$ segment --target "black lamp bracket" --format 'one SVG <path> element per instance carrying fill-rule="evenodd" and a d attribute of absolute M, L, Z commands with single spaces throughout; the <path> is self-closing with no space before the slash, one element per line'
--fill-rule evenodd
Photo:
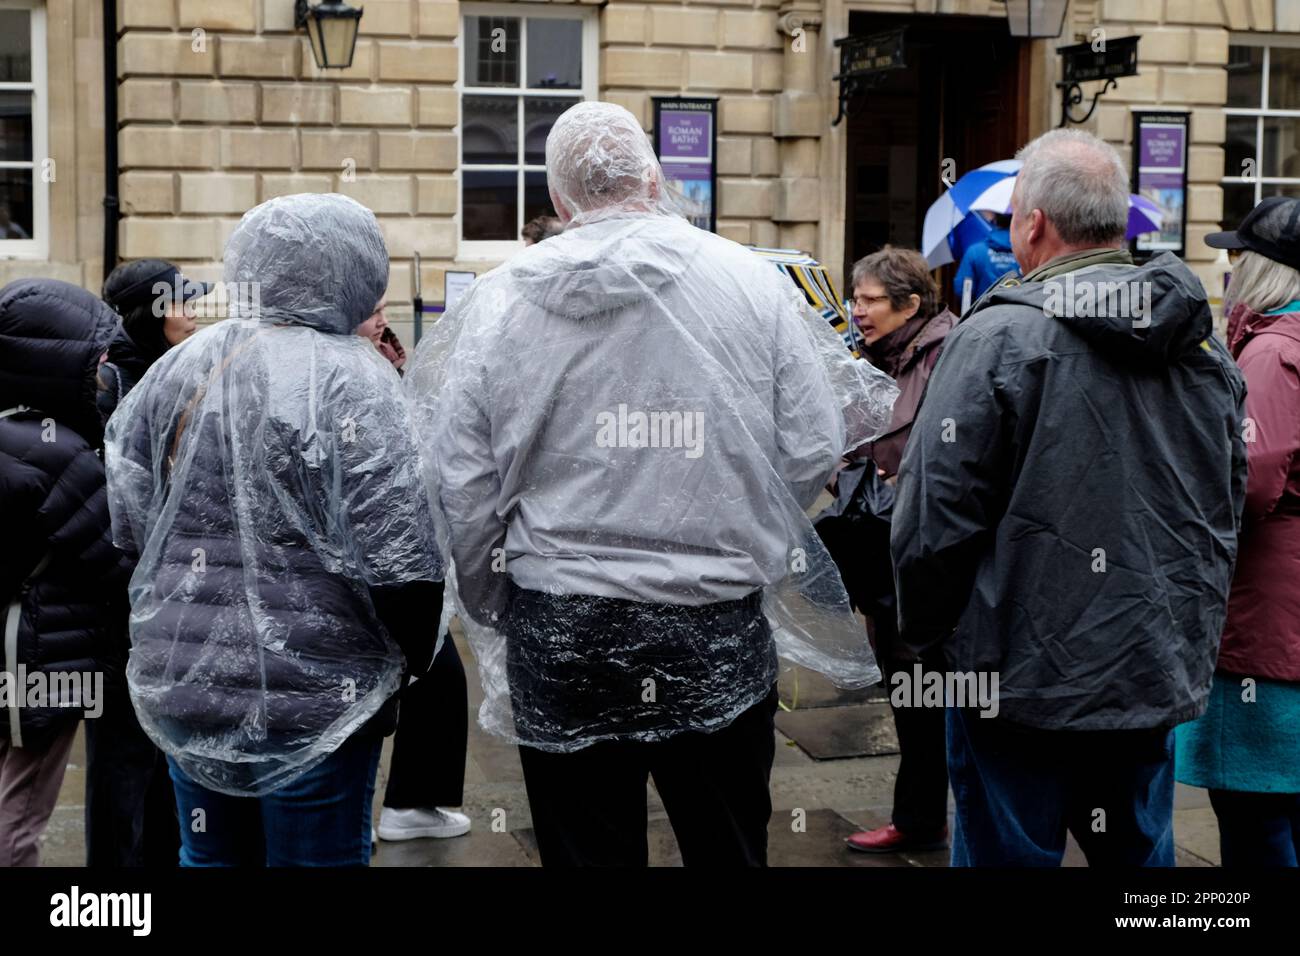
<path fill-rule="evenodd" d="M 885 78 L 882 73 L 863 76 L 832 77 L 839 80 L 840 86 L 838 112 L 831 125 L 836 126 L 845 118 L 851 114 L 851 101 L 860 94 L 875 88 L 881 84 Z"/>
<path fill-rule="evenodd" d="M 1081 124 L 1087 122 L 1097 107 L 1100 97 L 1110 90 L 1119 86 L 1114 78 L 1109 78 L 1093 96 L 1091 103 L 1086 113 L 1081 117 L 1075 117 L 1071 112 L 1071 107 L 1082 104 L 1085 98 L 1082 88 L 1078 82 L 1059 82 L 1055 85 L 1061 90 L 1062 119 L 1057 128 L 1065 127 L 1068 123 Z"/>

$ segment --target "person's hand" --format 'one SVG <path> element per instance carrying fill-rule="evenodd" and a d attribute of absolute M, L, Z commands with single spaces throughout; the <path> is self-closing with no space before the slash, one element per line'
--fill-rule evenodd
<path fill-rule="evenodd" d="M 826 489 L 830 494 L 834 495 L 838 494 L 837 490 L 838 476 L 843 469 L 850 464 L 848 459 L 842 457 L 836 465 L 831 477 L 826 485 Z"/>

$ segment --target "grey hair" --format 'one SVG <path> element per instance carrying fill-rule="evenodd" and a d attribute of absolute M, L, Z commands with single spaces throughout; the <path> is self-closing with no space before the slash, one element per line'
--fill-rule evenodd
<path fill-rule="evenodd" d="M 1245 250 L 1234 265 L 1224 305 L 1225 313 L 1238 303 L 1242 303 L 1255 312 L 1267 312 L 1280 307 L 1300 298 L 1300 273 L 1294 268 L 1250 250 Z"/>
<path fill-rule="evenodd" d="M 1073 246 L 1107 246 L 1122 242 L 1128 226 L 1129 178 L 1123 161 L 1113 146 L 1084 130 L 1056 129 L 1041 135 L 1022 148 L 1016 156 L 1024 163 L 1016 182 L 1017 208 L 1024 215 L 1038 208 L 1054 226 L 1063 241 Z"/>

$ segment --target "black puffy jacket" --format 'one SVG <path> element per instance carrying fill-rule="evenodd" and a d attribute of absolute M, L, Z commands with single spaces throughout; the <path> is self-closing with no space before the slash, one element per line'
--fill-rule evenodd
<path fill-rule="evenodd" d="M 0 418 L 0 510 L 4 515 L 4 545 L 0 550 L 0 598 L 6 623 L 14 600 L 19 602 L 16 631 L 0 644 L 3 670 L 14 676 L 21 667 L 29 680 L 34 673 L 121 671 L 126 658 L 126 584 L 132 565 L 111 543 L 104 470 L 98 451 L 103 436 L 96 407 L 96 368 L 117 325 L 115 314 L 95 296 L 78 287 L 53 280 L 19 280 L 0 290 L 0 412 L 22 406 L 29 408 Z M 85 703 L 63 693 L 46 707 L 11 706 L 0 720 L 0 735 L 39 749 L 49 737 L 82 715 Z M 16 704 L 11 676 L 7 703 Z M 39 574 L 29 582 L 29 576 L 44 562 Z"/>
<path fill-rule="evenodd" d="M 107 359 L 99 368 L 97 402 L 102 419 L 105 423 L 128 393 L 148 370 L 153 361 L 140 348 L 125 330 L 119 326 L 109 346 Z"/>

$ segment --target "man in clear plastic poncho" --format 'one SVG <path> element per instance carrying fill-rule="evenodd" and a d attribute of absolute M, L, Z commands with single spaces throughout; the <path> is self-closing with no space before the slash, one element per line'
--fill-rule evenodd
<path fill-rule="evenodd" d="M 412 422 L 393 368 L 355 331 L 382 298 L 388 281 L 388 256 L 373 213 L 338 194 L 276 198 L 247 212 L 227 242 L 223 266 L 232 317 L 202 330 L 158 360 L 114 414 L 107 428 L 107 466 L 115 544 L 140 558 L 130 587 L 132 644 L 127 682 L 143 727 L 169 758 L 183 824 L 198 807 L 207 815 L 204 831 L 183 825 L 182 863 L 204 865 L 243 863 L 343 865 L 369 861 L 369 810 L 382 736 L 392 730 L 395 694 L 407 669 L 422 673 L 432 656 L 441 604 L 440 564 L 430 505 L 421 477 Z"/>
<path fill-rule="evenodd" d="M 853 616 L 835 569 L 805 515 L 845 450 L 875 436 L 887 421 L 896 391 L 888 377 L 851 358 L 838 337 L 780 272 L 737 244 L 692 227 L 668 206 L 663 173 L 643 131 L 628 111 L 606 103 L 583 103 L 562 114 L 547 139 L 550 197 L 567 228 L 480 279 L 420 345 L 407 380 L 449 531 L 459 591 L 458 610 L 474 645 L 485 687 L 484 726 L 519 742 L 532 816 L 545 865 L 646 863 L 646 778 L 653 773 L 687 863 L 765 863 L 778 652 L 855 687 L 879 678 L 863 629 Z"/>

